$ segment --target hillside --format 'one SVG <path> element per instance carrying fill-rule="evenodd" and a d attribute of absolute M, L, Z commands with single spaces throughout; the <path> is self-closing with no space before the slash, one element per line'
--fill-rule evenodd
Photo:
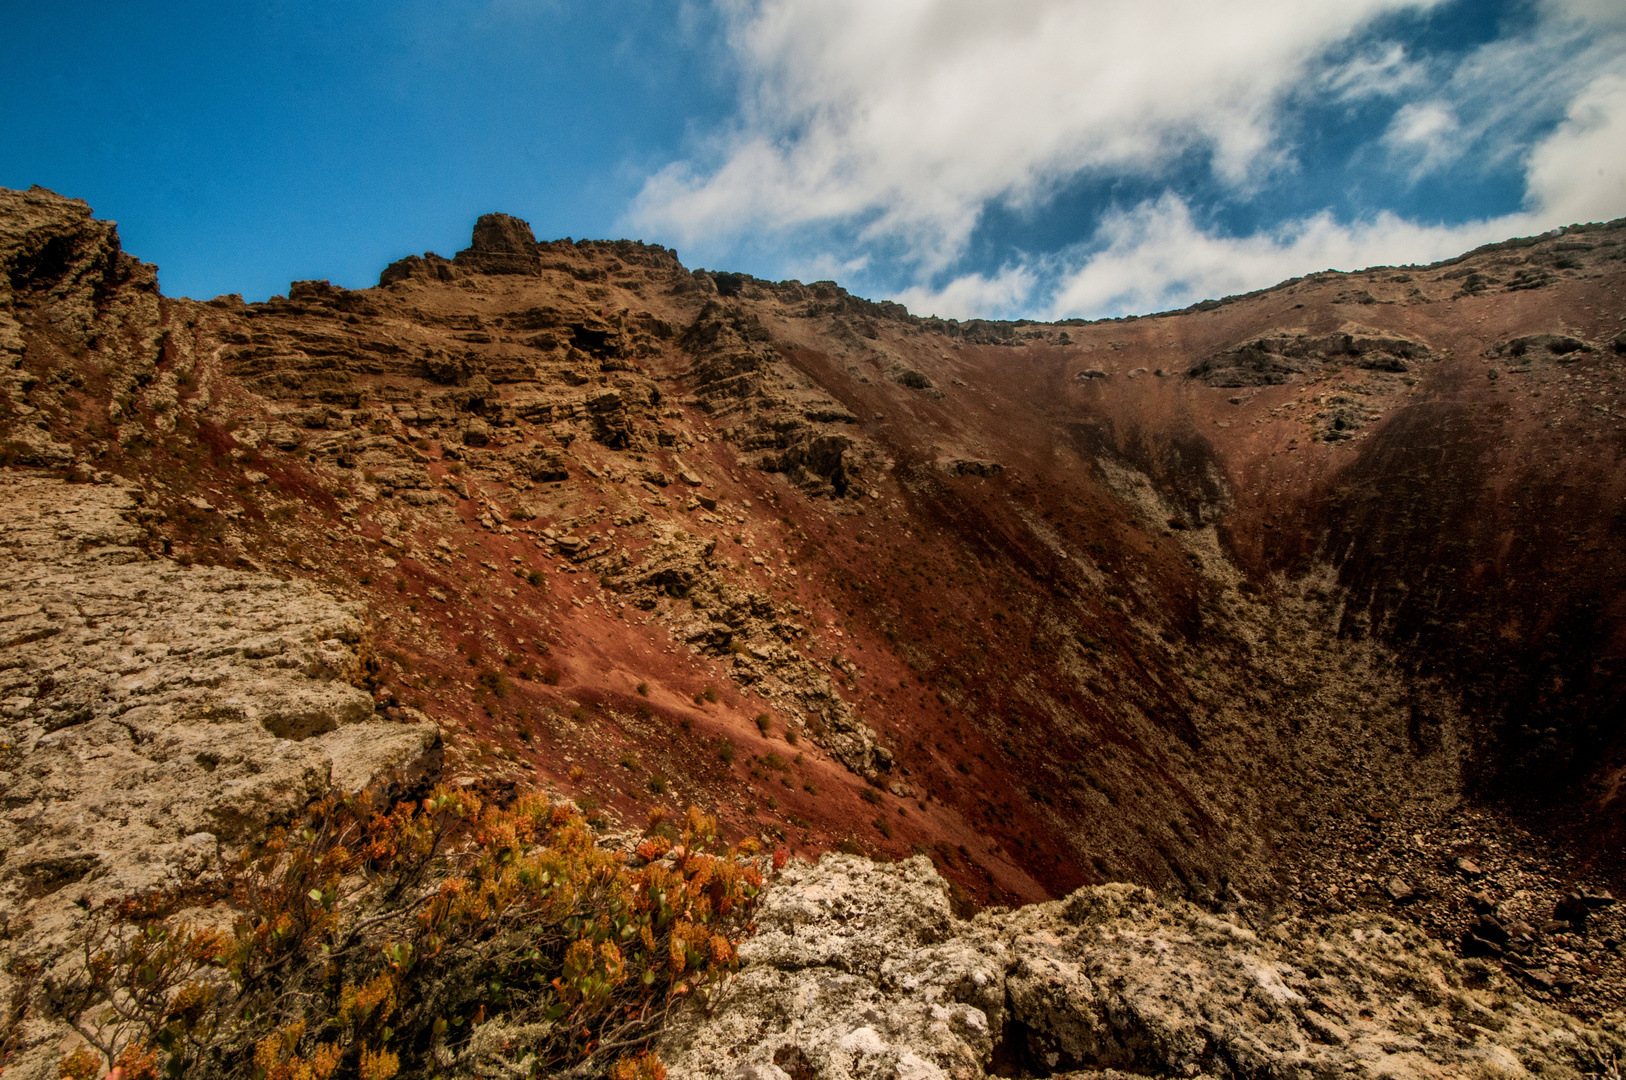
<path fill-rule="evenodd" d="M 609 833 L 692 803 L 716 809 L 725 829 L 811 859 L 834 849 L 892 860 L 924 854 L 951 884 L 958 912 L 1060 898 L 1083 886 L 1129 881 L 1210 909 L 1337 917 L 1379 910 L 1458 950 L 1483 951 L 1533 998 L 1591 1019 L 1626 1002 L 1623 917 L 1603 890 L 1621 885 L 1626 766 L 1626 474 L 1620 374 L 1626 362 L 1626 221 L 1495 244 L 1442 264 L 1311 275 L 1260 292 L 1143 318 L 1054 324 L 925 320 L 837 287 L 687 270 L 668 249 L 628 241 L 536 242 L 521 220 L 483 216 L 466 251 L 401 259 L 365 291 L 301 281 L 264 304 L 171 298 L 86 205 L 38 189 L 0 197 L 0 454 L 13 507 L 52 477 L 119 521 L 58 556 L 6 539 L 15 567 L 112 548 L 120 574 L 178 574 L 215 600 L 252 579 L 290 624 L 321 620 L 344 653 L 300 661 L 309 679 L 345 677 L 372 697 L 253 721 L 294 747 L 321 737 L 336 770 L 412 766 L 500 800 L 536 788 L 571 798 Z M 11 912 L 97 870 L 29 859 L 52 801 L 86 799 L 106 778 L 48 763 L 92 716 L 141 746 L 136 726 L 64 674 L 75 613 L 11 585 L 3 645 Z M 203 827 L 190 823 L 118 843 L 175 844 Z M 243 820 L 276 821 L 315 780 Z M 333 749 L 353 723 L 395 730 Z M 169 653 L 199 632 L 171 619 Z M 124 662 L 117 679 L 138 682 L 153 664 Z M 149 724 L 196 722 L 185 703 Z"/>

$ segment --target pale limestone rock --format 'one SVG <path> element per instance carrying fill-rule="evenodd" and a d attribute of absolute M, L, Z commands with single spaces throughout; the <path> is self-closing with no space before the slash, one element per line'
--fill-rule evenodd
<path fill-rule="evenodd" d="M 1372 913 L 1279 921 L 1258 929 L 1136 886 L 1117 884 L 1083 889 L 1064 900 L 957 920 L 950 914 L 944 884 L 923 856 L 890 866 L 829 854 L 816 866 L 795 863 L 764 893 L 757 936 L 741 948 L 742 971 L 713 1002 L 693 1005 L 670 1026 L 661 1048 L 675 1078 L 723 1077 L 912 1080 L 983 1078 L 998 1060 L 1005 1075 L 1311 1078 L 1338 1076 L 1407 1078 L 1569 1076 L 1597 1073 L 1626 1050 L 1620 1017 L 1589 1025 L 1526 998 L 1506 979 L 1467 967 L 1412 927 Z"/>
<path fill-rule="evenodd" d="M 94 902 L 195 880 L 217 868 L 221 846 L 257 840 L 334 786 L 353 792 L 393 774 L 415 783 L 438 765 L 438 731 L 425 717 L 404 725 L 376 719 L 371 696 L 348 681 L 358 672 L 363 611 L 303 583 L 221 568 L 186 568 L 144 553 L 141 530 L 126 517 L 137 508 L 138 493 L 111 486 L 78 485 L 0 470 L 0 802 L 6 811 L 0 819 L 0 921 L 9 931 L 0 946 L 0 971 L 70 962 L 84 898 Z M 58 1031 L 37 1021 L 23 1040 L 31 1047 L 8 1064 L 7 1076 L 55 1076 Z M 0 994 L 11 995 L 14 975 L 0 975 Z"/>

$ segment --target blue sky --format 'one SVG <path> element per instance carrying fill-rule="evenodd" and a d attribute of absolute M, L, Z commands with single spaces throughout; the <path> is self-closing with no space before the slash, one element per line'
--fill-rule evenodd
<path fill-rule="evenodd" d="M 1626 5 L 1613 0 L 1231 0 L 1001 0 L 598 0 L 488 0 L 329 4 L 269 0 L 255 5 L 60 3 L 10 13 L 0 52 L 0 186 L 47 185 L 118 221 L 128 250 L 159 265 L 166 294 L 263 298 L 309 276 L 362 287 L 401 254 L 463 247 L 476 215 L 496 208 L 528 218 L 541 238 L 633 236 L 675 246 L 687 263 L 772 277 L 835 278 L 856 292 L 951 316 L 1098 315 L 1151 310 L 1265 285 L 1312 270 L 1436 259 L 1498 237 L 1626 214 Z"/>

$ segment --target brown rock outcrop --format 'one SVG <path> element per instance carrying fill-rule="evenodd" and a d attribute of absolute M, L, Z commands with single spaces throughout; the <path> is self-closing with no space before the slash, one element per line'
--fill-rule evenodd
<path fill-rule="evenodd" d="M 474 228 L 471 247 L 458 253 L 453 260 L 458 269 L 476 273 L 507 273 L 534 274 L 539 272 L 541 263 L 537 242 L 529 224 L 523 220 L 500 213 L 481 215 Z"/>

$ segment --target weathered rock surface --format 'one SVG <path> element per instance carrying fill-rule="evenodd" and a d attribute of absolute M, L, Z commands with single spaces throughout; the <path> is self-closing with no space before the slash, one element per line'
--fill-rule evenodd
<path fill-rule="evenodd" d="M 1347 332 L 1318 337 L 1302 334 L 1260 338 L 1203 359 L 1188 370 L 1188 376 L 1211 386 L 1233 388 L 1283 384 L 1304 373 L 1351 363 L 1359 369 L 1399 373 L 1410 371 L 1409 361 L 1427 359 L 1431 353 L 1427 345 L 1417 341 L 1378 334 Z"/>
<path fill-rule="evenodd" d="M 767 893 L 740 975 L 710 1006 L 690 1008 L 668 1031 L 662 1048 L 675 1077 L 961 1080 L 989 1075 L 1053 1075 L 1071 1070 L 1174 1077 L 1505 1077 L 1602 1075 L 1626 1048 L 1619 1020 L 1590 1026 L 1526 998 L 1516 986 L 1473 961 L 1463 963 L 1396 918 L 1371 913 L 1254 922 L 1243 909 L 1219 914 L 1124 883 L 1085 888 L 1060 901 L 954 919 L 944 883 L 923 856 L 888 866 L 845 855 L 826 855 L 817 866 L 796 863 Z"/>
<path fill-rule="evenodd" d="M 789 367 L 769 343 L 769 334 L 754 316 L 715 301 L 704 307 L 681 341 L 694 357 L 689 374 L 695 390 L 694 402 L 712 416 L 729 419 L 723 434 L 759 469 L 784 475 L 810 495 L 837 497 L 860 494 L 857 489 L 874 457 L 872 449 L 850 432 L 830 425 L 857 423 L 857 415 Z"/>
<path fill-rule="evenodd" d="M 334 786 L 354 792 L 389 774 L 411 782 L 435 767 L 439 734 L 431 723 L 391 723 L 375 717 L 372 697 L 360 687 L 366 638 L 359 605 L 338 602 L 305 583 L 222 568 L 189 568 L 147 555 L 141 529 L 127 518 L 138 508 L 135 493 L 120 486 L 75 484 L 0 470 L 0 799 L 6 811 L 0 822 L 0 922 L 7 928 L 0 949 L 0 990 L 10 1001 L 29 972 L 43 974 L 70 953 L 84 916 L 82 904 L 187 882 L 215 866 L 222 846 L 255 841 Z M 32 1011 L 22 1027 L 22 1043 L 40 1048 L 10 1061 L 7 1075 L 56 1075 L 53 1026 Z"/>
<path fill-rule="evenodd" d="M 68 466 L 77 455 L 54 428 L 59 417 L 29 395 L 41 381 L 39 371 L 25 367 L 25 331 L 97 348 L 96 379 L 105 381 L 105 416 L 115 426 L 127 418 L 138 388 L 152 377 L 160 352 L 161 332 L 156 268 L 123 253 L 115 224 L 93 218 L 88 204 L 36 187 L 25 192 L 0 189 L 0 462 L 52 467 Z M 52 390 L 83 386 L 84 376 L 63 374 L 51 381 Z"/>

